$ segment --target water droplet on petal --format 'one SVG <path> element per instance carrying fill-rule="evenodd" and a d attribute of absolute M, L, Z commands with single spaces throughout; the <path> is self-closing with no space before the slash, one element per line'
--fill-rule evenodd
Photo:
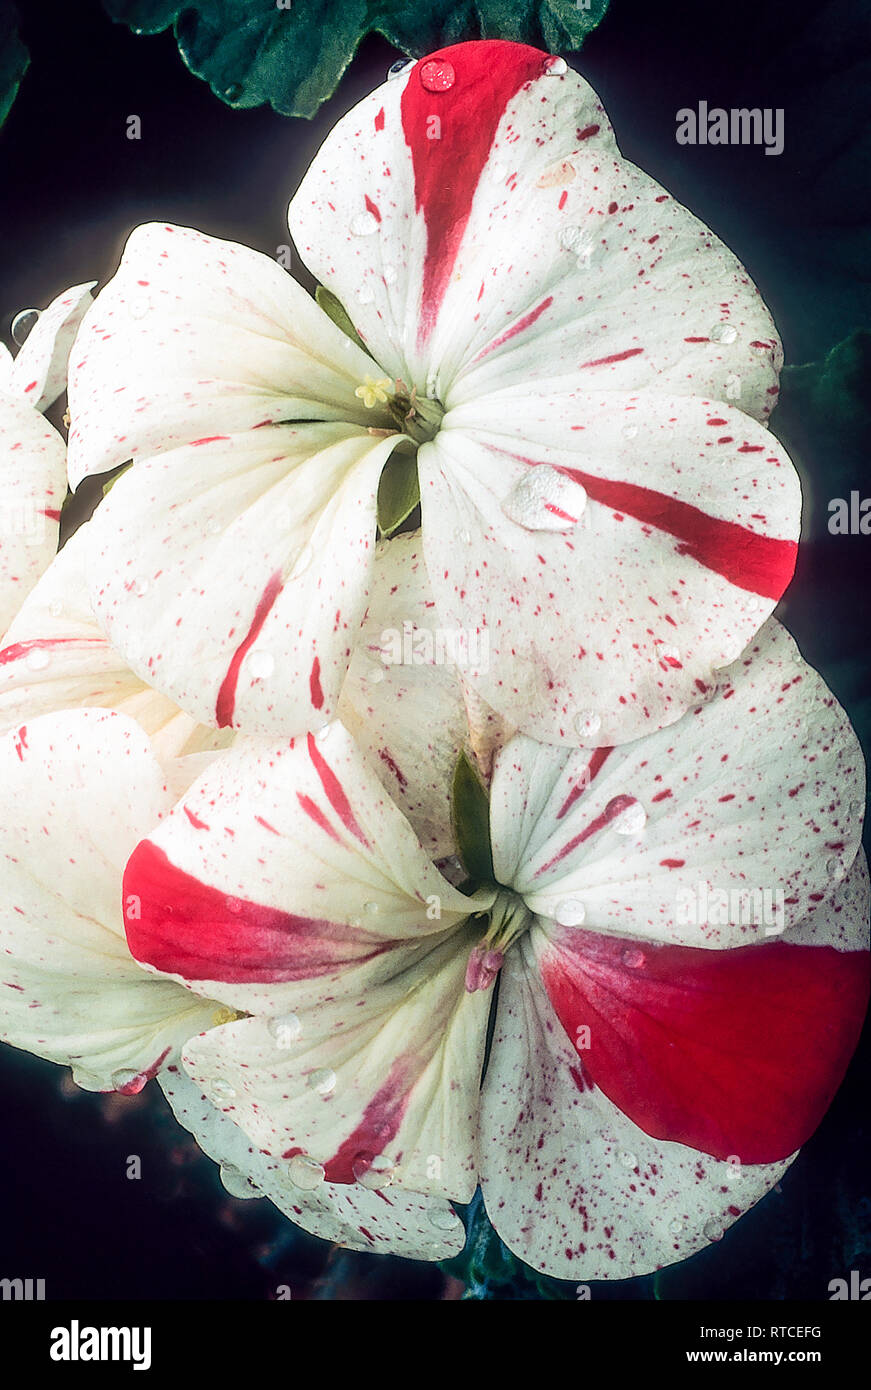
<path fill-rule="evenodd" d="M 114 1090 L 120 1093 L 130 1095 L 137 1094 L 142 1091 L 147 1083 L 148 1078 L 145 1073 L 123 1068 L 115 1071 L 111 1074 L 111 1083 Z"/>
<path fill-rule="evenodd" d="M 363 905 L 363 912 L 370 916 L 374 916 L 378 914 L 379 910 L 379 904 L 375 901 L 366 901 Z"/>
<path fill-rule="evenodd" d="M 289 1162 L 287 1173 L 290 1180 L 293 1184 L 303 1190 L 314 1190 L 324 1181 L 325 1173 L 323 1166 L 313 1159 L 302 1153 L 293 1157 Z"/>
<path fill-rule="evenodd" d="M 222 530 L 221 522 L 216 518 L 211 518 L 207 524 L 207 530 L 209 534 L 214 535 L 218 534 Z"/>
<path fill-rule="evenodd" d="M 584 238 L 583 230 L 580 226 L 571 225 L 561 228 L 559 235 L 559 241 L 561 246 L 565 249 L 573 251 L 580 245 Z"/>
<path fill-rule="evenodd" d="M 331 737 L 333 726 L 331 722 L 327 722 L 318 728 L 314 734 L 315 740 L 319 745 L 325 744 Z"/>
<path fill-rule="evenodd" d="M 146 595 L 149 589 L 149 583 L 147 579 L 141 578 L 136 582 L 134 591 L 137 596 L 141 597 Z"/>
<path fill-rule="evenodd" d="M 541 464 L 529 468 L 514 486 L 502 503 L 503 513 L 512 521 L 526 529 L 565 532 L 573 529 L 580 522 L 587 500 L 587 494 L 583 487 L 548 465 Z"/>
<path fill-rule="evenodd" d="M 34 327 L 40 316 L 40 311 L 35 308 L 28 308 L 19 312 L 12 321 L 11 334 L 14 342 L 20 346 L 24 343 Z"/>
<path fill-rule="evenodd" d="M 239 1199 L 251 1199 L 259 1197 L 261 1194 L 247 1176 L 241 1170 L 230 1164 L 220 1166 L 220 1178 L 223 1185 L 229 1194 Z"/>
<path fill-rule="evenodd" d="M 130 297 L 128 301 L 128 311 L 131 317 L 138 320 L 144 317 L 149 311 L 151 307 L 151 301 L 148 295 L 138 294 Z"/>
<path fill-rule="evenodd" d="M 64 605 L 62 601 L 58 600 L 54 600 L 49 604 L 49 608 L 48 610 L 51 616 L 56 618 L 61 616 L 64 611 Z"/>
<path fill-rule="evenodd" d="M 210 1091 L 212 1095 L 218 1102 L 227 1101 L 234 1099 L 237 1093 L 235 1087 L 224 1078 L 214 1078 L 210 1084 Z"/>
<path fill-rule="evenodd" d="M 331 1095 L 337 1084 L 337 1077 L 335 1071 L 330 1068 L 323 1068 L 315 1071 L 308 1076 L 306 1084 L 308 1088 L 316 1091 L 323 1096 Z"/>
<path fill-rule="evenodd" d="M 728 345 L 734 343 L 738 337 L 738 330 L 731 324 L 727 322 L 717 322 L 710 330 L 708 335 L 711 341 Z"/>
<path fill-rule="evenodd" d="M 684 1222 L 678 1218 L 674 1218 L 669 1222 L 668 1227 L 669 1232 L 674 1235 L 679 1235 L 684 1229 Z"/>
<path fill-rule="evenodd" d="M 273 674 L 275 666 L 274 656 L 268 651 L 255 649 L 251 654 L 248 660 L 248 670 L 254 679 L 266 680 Z"/>
<path fill-rule="evenodd" d="M 831 857 L 826 862 L 826 870 L 830 877 L 840 880 L 844 875 L 843 865 L 841 859 L 837 857 Z"/>
<path fill-rule="evenodd" d="M 387 76 L 387 81 L 395 80 L 413 64 L 414 59 L 406 58 L 395 61 L 388 69 Z"/>
<path fill-rule="evenodd" d="M 621 1151 L 618 1155 L 618 1160 L 622 1166 L 628 1169 L 633 1169 L 637 1166 L 637 1159 L 635 1154 L 629 1151 Z"/>
<path fill-rule="evenodd" d="M 856 799 L 850 801 L 848 808 L 848 812 L 851 817 L 859 817 L 864 811 L 864 803 Z"/>
<path fill-rule="evenodd" d="M 389 285 L 396 281 L 398 272 L 394 264 L 387 263 L 382 266 L 382 273 L 385 283 Z"/>
<path fill-rule="evenodd" d="M 623 950 L 621 954 L 621 960 L 624 966 L 630 969 L 639 969 L 645 964 L 645 956 L 643 951 L 635 947 L 630 947 Z"/>
<path fill-rule="evenodd" d="M 559 925 L 570 927 L 582 925 L 585 920 L 585 907 L 581 900 L 574 898 L 568 898 L 559 902 L 555 908 L 554 919 Z"/>
<path fill-rule="evenodd" d="M 583 738 L 593 738 L 599 733 L 601 726 L 601 718 L 594 712 L 583 712 L 575 718 L 575 728 L 579 736 Z"/>
<path fill-rule="evenodd" d="M 630 423 L 623 426 L 621 433 L 625 439 L 632 439 L 638 436 L 639 430 L 638 426 Z"/>
<path fill-rule="evenodd" d="M 713 1219 L 705 1223 L 703 1229 L 703 1233 L 708 1240 L 713 1242 L 718 1241 L 723 1238 L 724 1233 L 724 1229 L 720 1222 Z"/>
<path fill-rule="evenodd" d="M 420 70 L 420 80 L 423 87 L 430 92 L 441 92 L 446 91 L 453 87 L 456 77 L 453 65 L 445 59 L 433 59 L 424 63 Z"/>
<path fill-rule="evenodd" d="M 376 1155 L 361 1153 L 354 1158 L 352 1165 L 352 1171 L 357 1182 L 362 1186 L 370 1190 L 377 1190 L 386 1186 L 392 1181 L 395 1165 L 391 1159 L 382 1154 Z"/>
<path fill-rule="evenodd" d="M 351 231 L 353 235 L 363 237 L 371 235 L 378 231 L 379 222 L 369 210 L 358 214 L 351 220 Z"/>
<path fill-rule="evenodd" d="M 241 913 L 243 905 L 241 900 L 237 897 L 231 896 L 227 896 L 226 903 L 227 910 L 234 914 L 237 914 Z"/>
<path fill-rule="evenodd" d="M 471 534 L 467 529 L 463 529 L 456 532 L 457 540 L 463 544 L 467 545 L 471 543 Z"/>
<path fill-rule="evenodd" d="M 37 647 L 29 651 L 24 662 L 30 670 L 37 671 L 46 669 L 50 662 L 49 654 L 43 649 Z"/>
<path fill-rule="evenodd" d="M 268 1031 L 281 1048 L 289 1046 L 300 1038 L 302 1026 L 297 1014 L 290 1013 L 269 1019 L 267 1026 Z"/>
<path fill-rule="evenodd" d="M 360 304 L 365 305 L 371 304 L 375 300 L 375 295 L 371 286 L 365 281 L 357 291 L 357 299 Z"/>
<path fill-rule="evenodd" d="M 623 808 L 615 817 L 612 822 L 612 827 L 615 832 L 622 835 L 633 836 L 639 834 L 644 830 L 647 820 L 647 814 L 644 807 L 637 799 L 631 798 Z"/>
<path fill-rule="evenodd" d="M 435 1205 L 428 1211 L 428 1217 L 432 1226 L 441 1231 L 448 1232 L 455 1230 L 460 1222 L 459 1216 L 452 1208 L 439 1205 Z"/>
<path fill-rule="evenodd" d="M 566 74 L 568 70 L 568 65 L 565 59 L 559 56 L 557 56 L 546 60 L 544 68 L 544 76 L 560 77 Z"/>
<path fill-rule="evenodd" d="M 383 666 L 373 665 L 367 672 L 367 679 L 370 683 L 375 684 L 381 683 L 385 677 L 385 671 Z"/>

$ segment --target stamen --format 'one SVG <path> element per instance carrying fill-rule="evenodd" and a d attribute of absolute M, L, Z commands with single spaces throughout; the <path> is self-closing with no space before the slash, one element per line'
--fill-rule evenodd
<path fill-rule="evenodd" d="M 365 408 L 372 409 L 379 404 L 386 404 L 390 398 L 392 384 L 390 379 L 386 377 L 376 379 L 367 374 L 363 383 L 355 389 L 355 396 L 363 401 Z"/>

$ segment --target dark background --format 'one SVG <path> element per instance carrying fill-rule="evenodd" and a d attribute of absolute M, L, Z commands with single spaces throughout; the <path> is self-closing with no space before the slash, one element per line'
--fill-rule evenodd
<path fill-rule="evenodd" d="M 724 5 L 611 0 L 611 11 L 575 63 L 603 97 L 624 154 L 639 163 L 713 228 L 743 260 L 775 315 L 789 365 L 819 361 L 840 341 L 871 324 L 871 142 L 871 46 L 866 6 L 854 0 L 806 1 L 736 0 Z M 79 281 L 110 277 L 130 228 L 142 221 L 165 218 L 252 245 L 271 255 L 289 240 L 283 217 L 289 197 L 330 125 L 382 78 L 396 54 L 383 40 L 367 39 L 332 100 L 314 122 L 286 119 L 267 109 L 232 111 L 184 68 L 171 34 L 138 38 L 107 20 L 97 0 L 17 0 L 32 64 L 0 139 L 0 330 L 8 343 L 12 316 Z M 44 1277 L 49 1298 L 262 1299 L 286 1282 L 296 1298 L 457 1298 L 462 1286 L 438 1269 L 341 1252 L 293 1231 L 266 1202 L 242 1202 L 225 1195 L 215 1168 L 174 1124 L 154 1086 L 137 1098 L 94 1099 L 74 1089 L 60 1069 L 6 1048 L 0 1050 L 0 1277 Z M 868 1110 L 869 1046 L 867 1037 L 830 1112 L 778 1189 L 712 1248 L 656 1277 L 592 1286 L 593 1299 L 826 1299 L 831 1278 L 871 1273 L 871 1139 Z M 864 741 L 871 728 L 867 602 L 871 537 L 828 536 L 826 500 L 855 488 L 871 495 L 864 418 L 845 428 L 817 402 L 817 417 L 784 434 L 795 453 L 805 491 L 804 534 L 796 579 L 778 613 L 849 711 Z M 785 153 L 767 157 L 761 147 L 682 147 L 675 144 L 675 112 L 701 100 L 713 105 L 784 108 Z M 496 1254 L 474 1296 L 504 1298 L 575 1297 L 571 1285 L 537 1285 Z M 142 1156 L 142 1180 L 125 1178 L 129 1154 Z M 127 116 L 141 117 L 142 140 L 127 140 Z"/>

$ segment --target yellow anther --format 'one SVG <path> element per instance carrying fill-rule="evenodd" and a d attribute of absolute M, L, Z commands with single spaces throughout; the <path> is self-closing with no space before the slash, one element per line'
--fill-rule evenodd
<path fill-rule="evenodd" d="M 378 404 L 386 404 L 392 393 L 392 381 L 386 377 L 375 379 L 367 374 L 364 383 L 356 387 L 355 394 L 363 403 L 367 409 L 372 409 Z"/>
<path fill-rule="evenodd" d="M 216 1010 L 212 1019 L 212 1026 L 216 1027 L 236 1021 L 247 1016 L 245 1013 L 240 1012 L 228 1007 L 221 1007 Z"/>

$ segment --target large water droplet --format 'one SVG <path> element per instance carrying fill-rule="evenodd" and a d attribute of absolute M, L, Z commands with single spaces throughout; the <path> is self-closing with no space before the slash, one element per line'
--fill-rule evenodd
<path fill-rule="evenodd" d="M 234 914 L 238 914 L 241 913 L 243 906 L 242 900 L 237 897 L 231 896 L 226 897 L 226 904 L 227 910 Z"/>
<path fill-rule="evenodd" d="M 638 436 L 639 428 L 636 424 L 628 423 L 622 427 L 621 433 L 623 437 L 630 440 Z"/>
<path fill-rule="evenodd" d="M 261 1196 L 259 1191 L 245 1174 L 233 1165 L 227 1164 L 220 1166 L 220 1178 L 223 1185 L 229 1194 L 240 1199 L 252 1199 Z"/>
<path fill-rule="evenodd" d="M 15 343 L 20 346 L 24 343 L 34 327 L 40 316 L 40 311 L 35 308 L 28 308 L 19 312 L 13 320 L 11 327 L 11 335 Z"/>
<path fill-rule="evenodd" d="M 288 1047 L 298 1040 L 302 1031 L 302 1025 L 297 1015 L 293 1013 L 270 1018 L 267 1024 L 268 1033 L 276 1040 L 279 1047 Z"/>
<path fill-rule="evenodd" d="M 237 1093 L 235 1088 L 230 1082 L 223 1078 L 216 1078 L 212 1080 L 209 1088 L 213 1098 L 220 1102 L 229 1101 L 235 1098 Z"/>
<path fill-rule="evenodd" d="M 136 583 L 134 589 L 136 596 L 143 597 L 148 593 L 149 587 L 149 581 L 145 578 L 140 578 Z"/>
<path fill-rule="evenodd" d="M 375 684 L 381 683 L 384 679 L 385 675 L 385 671 L 383 665 L 372 665 L 366 673 L 366 678 L 370 683 Z"/>
<path fill-rule="evenodd" d="M 137 294 L 130 297 L 127 305 L 130 316 L 137 320 L 142 319 L 149 311 L 151 307 L 151 301 L 149 296 L 144 294 Z"/>
<path fill-rule="evenodd" d="M 444 92 L 453 87 L 456 77 L 454 66 L 446 59 L 431 59 L 423 64 L 420 70 L 420 80 L 423 87 L 430 92 Z"/>
<path fill-rule="evenodd" d="M 363 905 L 363 912 L 370 916 L 374 916 L 378 914 L 380 909 L 377 901 L 366 901 Z"/>
<path fill-rule="evenodd" d="M 350 228 L 353 235 L 363 237 L 371 235 L 377 232 L 379 224 L 377 219 L 369 210 L 359 213 L 352 219 Z"/>
<path fill-rule="evenodd" d="M 33 671 L 38 671 L 46 669 L 49 666 L 50 660 L 49 654 L 43 649 L 38 646 L 29 651 L 25 659 L 25 663 L 28 668 Z"/>
<path fill-rule="evenodd" d="M 639 969 L 645 964 L 645 956 L 643 951 L 636 947 L 627 947 L 621 954 L 621 960 L 624 966 L 630 969 Z"/>
<path fill-rule="evenodd" d="M 728 345 L 733 343 L 737 340 L 738 334 L 738 330 L 731 324 L 727 322 L 717 322 L 710 330 L 708 335 L 711 341 Z"/>
<path fill-rule="evenodd" d="M 586 505 L 587 495 L 583 487 L 549 466 L 544 464 L 530 467 L 513 487 L 501 505 L 508 519 L 529 530 L 563 532 L 571 530 L 579 523 Z"/>
<path fill-rule="evenodd" d="M 111 1073 L 111 1082 L 113 1089 L 117 1092 L 128 1095 L 137 1094 L 142 1091 L 147 1083 L 148 1078 L 144 1073 L 131 1069 L 122 1068 Z"/>
<path fill-rule="evenodd" d="M 673 1218 L 668 1224 L 668 1229 L 671 1234 L 678 1235 L 684 1230 L 684 1222 L 679 1218 Z"/>
<path fill-rule="evenodd" d="M 459 542 L 465 545 L 470 544 L 472 539 L 470 531 L 466 529 L 462 529 L 456 532 L 456 537 Z"/>
<path fill-rule="evenodd" d="M 583 230 L 580 226 L 572 225 L 561 228 L 559 235 L 559 241 L 561 246 L 565 249 L 571 251 L 576 251 L 584 240 L 584 234 Z"/>
<path fill-rule="evenodd" d="M 645 809 L 637 799 L 632 798 L 615 817 L 612 822 L 612 827 L 615 832 L 622 835 L 633 836 L 641 833 L 646 826 L 647 816 Z"/>
<path fill-rule="evenodd" d="M 554 915 L 555 921 L 560 925 L 570 927 L 581 926 L 585 920 L 585 908 L 583 902 L 576 898 L 566 898 L 557 904 Z"/>
<path fill-rule="evenodd" d="M 711 1218 L 703 1227 L 703 1233 L 708 1240 L 713 1242 L 718 1241 L 723 1238 L 724 1232 L 724 1228 L 721 1223 Z"/>
<path fill-rule="evenodd" d="M 546 60 L 544 68 L 544 76 L 559 77 L 565 75 L 568 70 L 568 65 L 565 59 L 559 56 L 557 56 Z"/>
<path fill-rule="evenodd" d="M 337 1083 L 337 1077 L 335 1071 L 330 1068 L 321 1068 L 310 1074 L 306 1083 L 309 1089 L 317 1091 L 319 1095 L 328 1096 L 333 1092 Z"/>
<path fill-rule="evenodd" d="M 842 860 L 838 857 L 831 857 L 826 862 L 826 870 L 830 877 L 840 880 L 844 876 L 844 872 Z"/>
<path fill-rule="evenodd" d="M 621 1165 L 628 1169 L 634 1169 L 637 1165 L 637 1159 L 635 1154 L 629 1151 L 621 1151 L 618 1155 L 618 1160 Z"/>
<path fill-rule="evenodd" d="M 599 715 L 594 712 L 582 712 L 575 718 L 575 728 L 579 736 L 583 738 L 594 738 L 599 732 L 601 728 L 601 719 Z"/>
<path fill-rule="evenodd" d="M 275 666 L 274 656 L 268 651 L 255 649 L 251 654 L 248 660 L 248 669 L 253 679 L 267 680 L 273 674 Z"/>
<path fill-rule="evenodd" d="M 428 1216 L 431 1225 L 442 1232 L 450 1232 L 456 1229 L 460 1221 L 459 1215 L 451 1208 L 440 1205 L 435 1205 L 429 1209 Z"/>
<path fill-rule="evenodd" d="M 388 81 L 394 80 L 413 65 L 414 59 L 406 58 L 395 61 L 388 69 L 387 76 Z"/>
<path fill-rule="evenodd" d="M 287 1173 L 290 1180 L 294 1185 L 303 1190 L 314 1190 L 324 1181 L 325 1171 L 321 1164 L 306 1155 L 300 1154 L 293 1157 L 289 1162 Z"/>
<path fill-rule="evenodd" d="M 352 1165 L 352 1171 L 357 1182 L 364 1187 L 370 1190 L 378 1190 L 388 1185 L 392 1181 L 395 1165 L 391 1159 L 382 1154 L 376 1155 L 361 1153 L 354 1158 Z"/>

